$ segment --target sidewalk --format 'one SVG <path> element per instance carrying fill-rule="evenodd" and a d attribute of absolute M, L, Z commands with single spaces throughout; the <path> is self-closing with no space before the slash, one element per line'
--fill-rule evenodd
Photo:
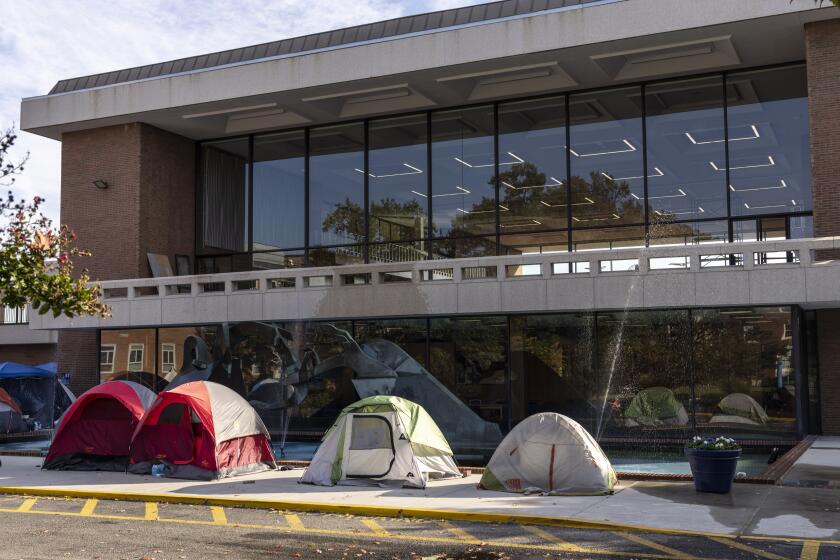
<path fill-rule="evenodd" d="M 279 509 L 504 522 L 517 522 L 615 529 L 654 529 L 660 532 L 687 532 L 829 540 L 840 540 L 840 491 L 836 489 L 737 484 L 730 495 L 696 494 L 691 483 L 626 481 L 613 496 L 573 497 L 524 496 L 475 489 L 480 477 L 474 475 L 463 479 L 434 483 L 425 490 L 415 490 L 356 487 L 319 487 L 296 484 L 303 470 L 266 472 L 214 482 L 188 481 L 118 473 L 41 471 L 39 457 L 4 457 L 0 470 L 0 493 L 5 493 L 166 502 L 203 503 L 233 507 L 267 507 Z"/>

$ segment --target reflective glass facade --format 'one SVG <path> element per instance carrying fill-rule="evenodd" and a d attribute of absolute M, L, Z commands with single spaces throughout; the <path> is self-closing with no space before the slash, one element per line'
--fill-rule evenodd
<path fill-rule="evenodd" d="M 806 81 L 802 64 L 758 70 L 655 82 L 619 88 L 501 102 L 204 143 L 201 148 L 198 248 L 199 272 L 394 261 L 675 244 L 805 237 L 812 232 Z"/>
<path fill-rule="evenodd" d="M 290 437 L 319 438 L 345 406 L 365 396 L 384 393 L 404 396 L 425 406 L 459 454 L 483 458 L 514 425 L 533 413 L 552 411 L 573 417 L 604 444 L 625 442 L 678 444 L 695 433 L 726 434 L 757 445 L 786 444 L 801 434 L 815 401 L 816 373 L 806 366 L 797 370 L 794 363 L 797 310 L 786 307 L 743 308 L 416 318 L 391 318 L 328 322 L 250 322 L 160 329 L 106 330 L 101 331 L 102 380 L 131 379 L 162 391 L 176 376 L 207 365 L 209 378 L 237 390 L 257 408 L 272 432 L 279 433 L 282 408 L 291 410 Z M 267 389 L 285 373 L 293 375 L 294 391 L 285 393 Z"/>

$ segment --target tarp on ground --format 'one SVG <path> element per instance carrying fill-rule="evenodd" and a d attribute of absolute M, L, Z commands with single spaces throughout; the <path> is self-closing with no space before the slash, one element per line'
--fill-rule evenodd
<path fill-rule="evenodd" d="M 92 470 L 125 471 L 132 435 L 141 418 L 156 399 L 156 394 L 141 384 L 129 381 L 110 381 L 94 387 L 82 394 L 70 407 L 61 419 L 43 465 L 43 469 L 70 470 Z"/>
<path fill-rule="evenodd" d="M 164 474 L 169 477 L 205 480 L 217 479 L 235 475 L 275 468 L 275 460 L 271 447 L 269 434 L 258 414 L 241 396 L 227 387 L 209 381 L 195 381 L 160 393 L 135 430 L 131 444 L 128 471 L 140 474 L 150 473 L 154 464 L 164 465 Z"/>
<path fill-rule="evenodd" d="M 608 459 L 596 441 L 580 424 L 561 414 L 548 412 L 533 415 L 520 422 L 505 438 L 494 453 L 481 478 L 480 487 L 489 490 L 520 493 L 535 493 L 557 495 L 599 495 L 612 492 L 617 481 L 617 476 Z"/>
<path fill-rule="evenodd" d="M 300 482 L 328 486 L 339 484 L 425 487 L 428 481 L 462 476 L 455 463 L 451 448 L 435 422 L 421 405 L 398 397 L 379 395 L 360 400 L 344 408 L 336 421 L 327 433 Z"/>

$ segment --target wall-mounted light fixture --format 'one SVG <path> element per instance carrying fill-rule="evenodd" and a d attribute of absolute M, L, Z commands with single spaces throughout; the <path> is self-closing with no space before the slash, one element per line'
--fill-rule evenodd
<path fill-rule="evenodd" d="M 101 179 L 97 179 L 92 182 L 94 186 L 98 189 L 103 190 L 108 188 L 110 184 L 106 181 Z"/>

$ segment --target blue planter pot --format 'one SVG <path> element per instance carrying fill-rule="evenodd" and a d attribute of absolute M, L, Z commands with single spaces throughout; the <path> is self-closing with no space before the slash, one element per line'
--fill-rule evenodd
<path fill-rule="evenodd" d="M 741 454 L 741 450 L 710 450 L 685 448 L 685 454 L 688 459 L 693 477 L 696 491 L 701 492 L 726 493 L 730 492 L 737 468 L 737 461 Z"/>

